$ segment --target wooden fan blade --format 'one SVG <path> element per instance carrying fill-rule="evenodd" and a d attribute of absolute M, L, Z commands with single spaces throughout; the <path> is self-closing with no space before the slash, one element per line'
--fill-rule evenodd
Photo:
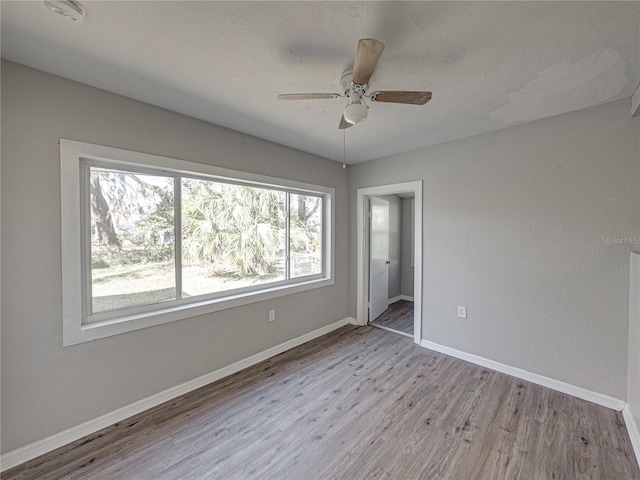
<path fill-rule="evenodd" d="M 370 94 L 370 99 L 377 102 L 383 102 L 407 104 L 418 105 L 425 105 L 432 97 L 432 92 L 406 91 L 377 91 Z"/>
<path fill-rule="evenodd" d="M 304 100 L 327 99 L 332 99 L 341 97 L 341 95 L 336 93 L 304 93 L 300 94 L 282 94 L 277 97 L 280 100 Z"/>
<path fill-rule="evenodd" d="M 384 44 L 374 39 L 361 39 L 358 43 L 355 61 L 353 69 L 352 78 L 353 83 L 360 85 L 368 84 L 371 77 L 381 55 L 384 49 Z"/>
<path fill-rule="evenodd" d="M 339 129 L 344 129 L 352 127 L 353 125 L 345 120 L 344 116 L 342 116 L 339 126 Z"/>

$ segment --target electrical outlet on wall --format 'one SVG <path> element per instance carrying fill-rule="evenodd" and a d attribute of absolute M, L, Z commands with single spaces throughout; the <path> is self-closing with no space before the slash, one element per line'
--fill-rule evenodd
<path fill-rule="evenodd" d="M 268 317 L 268 321 L 270 322 L 274 322 L 276 318 L 275 314 L 275 310 L 269 310 Z"/>
<path fill-rule="evenodd" d="M 461 318 L 467 318 L 467 311 L 465 306 L 458 306 L 458 317 Z"/>

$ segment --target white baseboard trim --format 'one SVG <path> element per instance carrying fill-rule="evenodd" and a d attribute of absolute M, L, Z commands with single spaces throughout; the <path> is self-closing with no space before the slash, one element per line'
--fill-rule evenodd
<path fill-rule="evenodd" d="M 405 295 L 398 295 L 390 299 L 388 299 L 388 304 L 391 304 L 400 300 L 414 301 L 414 297 Z"/>
<path fill-rule="evenodd" d="M 640 467 L 640 431 L 628 404 L 626 404 L 623 411 L 623 415 L 628 433 L 632 444 L 639 467 Z"/>
<path fill-rule="evenodd" d="M 123 407 L 81 424 L 14 450 L 0 456 L 0 471 L 5 471 L 84 437 L 125 419 L 192 391 L 270 358 L 330 332 L 347 324 L 355 324 L 356 319 L 348 317 L 253 355 L 222 368 Z"/>
<path fill-rule="evenodd" d="M 423 339 L 420 343 L 422 347 L 442 353 L 503 373 L 564 393 L 599 405 L 619 411 L 623 411 L 627 402 L 609 396 L 534 373 L 515 367 L 504 364 L 482 357 L 461 351 Z"/>

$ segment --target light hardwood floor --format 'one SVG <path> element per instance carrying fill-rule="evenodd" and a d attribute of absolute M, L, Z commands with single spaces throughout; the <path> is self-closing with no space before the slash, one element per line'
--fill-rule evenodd
<path fill-rule="evenodd" d="M 386 311 L 372 322 L 373 325 L 379 325 L 412 335 L 414 334 L 414 318 L 413 314 L 414 310 L 414 303 L 411 301 L 403 300 L 399 300 L 389 305 Z"/>
<path fill-rule="evenodd" d="M 594 479 L 621 480 L 640 479 L 640 473 L 620 413 L 416 346 L 411 339 L 373 328 L 348 326 L 66 446 L 3 474 L 2 479 L 296 479 L 492 479 Z"/>

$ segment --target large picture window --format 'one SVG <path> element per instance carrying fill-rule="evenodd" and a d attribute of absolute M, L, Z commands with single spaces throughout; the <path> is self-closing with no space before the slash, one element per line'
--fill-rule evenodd
<path fill-rule="evenodd" d="M 65 344 L 75 343 L 320 286 L 331 283 L 331 208 L 333 189 L 287 181 L 139 153 L 61 140 L 61 164 L 63 224 L 63 305 L 65 316 Z"/>

